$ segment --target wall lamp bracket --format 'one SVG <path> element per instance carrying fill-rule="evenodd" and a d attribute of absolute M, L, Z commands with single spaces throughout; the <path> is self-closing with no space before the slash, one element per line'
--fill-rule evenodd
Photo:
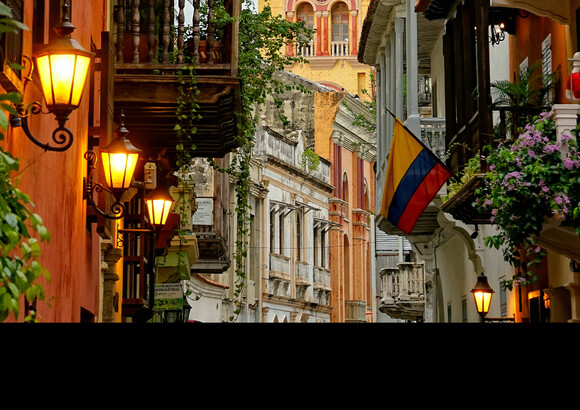
<path fill-rule="evenodd" d="M 93 175 L 96 168 L 97 156 L 96 152 L 92 150 L 85 151 L 84 157 L 87 161 L 88 167 L 88 177 L 83 178 L 83 199 L 86 199 L 88 202 L 99 214 L 108 219 L 121 219 L 125 214 L 126 209 L 122 202 L 120 201 L 118 193 L 108 188 L 104 185 L 93 181 Z M 95 192 L 99 193 L 103 191 L 108 192 L 112 194 L 115 200 L 111 206 L 110 211 L 106 212 L 100 209 L 93 198 Z"/>
<path fill-rule="evenodd" d="M 65 151 L 72 145 L 74 137 L 72 131 L 65 126 L 71 112 L 78 108 L 87 80 L 90 64 L 95 53 L 87 51 L 75 40 L 70 36 L 76 27 L 70 22 L 68 1 L 64 0 L 62 7 L 62 21 L 53 28 L 58 35 L 42 50 L 33 56 L 34 60 L 28 56 L 23 56 L 25 64 L 30 64 L 28 76 L 25 77 L 24 88 L 32 79 L 32 74 L 36 66 L 40 82 L 40 86 L 48 112 L 54 114 L 59 126 L 52 132 L 52 143 L 43 143 L 32 134 L 28 125 L 28 120 L 31 114 L 47 114 L 42 111 L 40 102 L 32 102 L 25 107 L 23 103 L 15 104 L 15 116 L 13 112 L 10 119 L 12 127 L 21 127 L 28 138 L 35 144 L 47 151 Z"/>
<path fill-rule="evenodd" d="M 43 112 L 41 104 L 37 102 L 32 102 L 25 107 L 21 105 L 15 107 L 18 114 L 18 116 L 11 115 L 10 121 L 11 127 L 21 127 L 24 133 L 28 138 L 32 142 L 46 151 L 51 151 L 62 152 L 67 150 L 72 145 L 74 138 L 72 131 L 65 126 L 69 116 L 57 118 L 59 126 L 52 132 L 52 140 L 55 145 L 51 143 L 44 143 L 35 137 L 31 131 L 28 124 L 28 119 L 31 114 L 49 114 L 49 112 Z"/>

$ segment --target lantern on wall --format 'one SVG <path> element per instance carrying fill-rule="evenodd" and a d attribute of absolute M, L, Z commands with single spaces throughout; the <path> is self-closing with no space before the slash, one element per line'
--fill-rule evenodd
<path fill-rule="evenodd" d="M 173 199 L 167 186 L 163 185 L 160 185 L 146 196 L 145 200 L 147 207 L 149 216 L 149 220 L 152 225 L 156 227 L 164 225 L 167 219 L 173 203 Z"/>
<path fill-rule="evenodd" d="M 492 296 L 494 292 L 487 280 L 487 277 L 483 274 L 479 274 L 477 282 L 475 286 L 471 291 L 473 295 L 476 307 L 478 313 L 483 319 L 489 311 Z"/>

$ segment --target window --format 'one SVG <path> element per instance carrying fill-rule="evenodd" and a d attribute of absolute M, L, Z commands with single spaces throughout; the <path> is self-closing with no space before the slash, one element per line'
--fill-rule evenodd
<path fill-rule="evenodd" d="M 19 29 L 14 32 L 6 32 L 1 35 L 0 40 L 0 49 L 2 49 L 0 72 L 0 84 L 8 91 L 21 91 L 21 84 L 22 74 L 21 70 L 14 70 L 9 66 L 13 64 L 22 65 L 22 56 L 23 52 L 22 41 L 22 30 Z M 12 9 L 12 18 L 17 21 L 23 22 L 23 0 L 5 0 L 2 2 Z"/>
<path fill-rule="evenodd" d="M 308 3 L 302 3 L 297 10 L 297 21 L 304 21 L 306 27 L 312 30 L 314 27 L 314 17 L 313 10 L 312 6 Z"/>
<path fill-rule="evenodd" d="M 279 224 L 278 228 L 279 240 L 279 253 L 280 255 L 284 255 L 284 224 L 285 216 L 283 212 L 280 212 L 279 217 Z"/>
<path fill-rule="evenodd" d="M 468 321 L 467 316 L 467 300 L 465 296 L 462 299 L 462 320 L 465 324 Z"/>
<path fill-rule="evenodd" d="M 314 249 L 313 256 L 314 266 L 317 267 L 321 266 L 320 262 L 320 258 L 322 255 L 320 245 L 320 241 L 321 229 L 319 228 L 314 228 L 313 234 L 314 242 Z"/>
<path fill-rule="evenodd" d="M 505 286 L 505 277 L 501 277 L 500 279 L 499 277 L 500 287 L 499 293 L 500 301 L 500 309 L 501 317 L 507 317 L 507 298 Z"/>
<path fill-rule="evenodd" d="M 303 3 L 297 7 L 297 21 L 303 21 L 307 29 L 314 30 L 314 15 L 312 6 L 308 3 Z M 311 40 L 310 44 L 301 47 L 297 47 L 296 54 L 301 55 L 305 57 L 309 57 L 314 55 L 314 50 L 313 43 Z"/>
<path fill-rule="evenodd" d="M 270 214 L 270 251 L 271 253 L 275 253 L 276 251 L 275 247 L 276 243 L 276 230 L 275 226 L 276 220 L 276 214 L 275 209 L 271 209 Z"/>
<path fill-rule="evenodd" d="M 349 11 L 345 3 L 337 3 L 332 9 L 332 41 L 349 42 Z"/>
<path fill-rule="evenodd" d="M 296 251 L 296 260 L 302 260 L 304 256 L 302 250 L 302 243 L 303 217 L 302 210 L 300 207 L 296 212 L 296 245 L 295 243 Z"/>
<path fill-rule="evenodd" d="M 320 250 L 321 254 L 320 259 L 320 267 L 326 268 L 328 264 L 327 261 L 328 261 L 327 256 L 326 237 L 327 231 L 324 229 L 321 230 L 320 241 Z"/>

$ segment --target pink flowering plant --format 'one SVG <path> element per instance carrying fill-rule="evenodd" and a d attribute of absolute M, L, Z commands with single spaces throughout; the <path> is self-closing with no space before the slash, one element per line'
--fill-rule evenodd
<path fill-rule="evenodd" d="M 486 246 L 502 250 L 506 261 L 516 268 L 516 276 L 506 284 L 509 289 L 515 280 L 529 284 L 537 279 L 531 268 L 539 263 L 545 255 L 545 250 L 537 245 L 536 239 L 546 218 L 557 216 L 562 218 L 563 224 L 576 228 L 576 233 L 580 235 L 580 164 L 576 140 L 565 134 L 557 139 L 554 119 L 547 113 L 542 113 L 524 128 L 518 138 L 512 143 L 489 149 L 490 153 L 486 158 L 489 168 L 484 180 L 484 184 L 476 192 L 476 205 L 480 211 L 491 213 L 491 222 L 497 225 L 498 234 L 484 238 Z M 577 133 L 578 128 L 572 132 Z"/>

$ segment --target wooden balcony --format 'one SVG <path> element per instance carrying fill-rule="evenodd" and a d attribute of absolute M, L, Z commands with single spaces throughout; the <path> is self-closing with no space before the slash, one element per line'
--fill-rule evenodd
<path fill-rule="evenodd" d="M 177 122 L 176 112 L 181 69 L 187 82 L 189 72 L 186 67 L 194 66 L 199 93 L 197 97 L 198 111 L 202 118 L 196 122 L 197 132 L 193 134 L 191 142 L 196 146 L 195 157 L 222 157 L 236 147 L 237 119 L 235 113 L 240 107 L 240 81 L 237 76 L 237 25 L 231 24 L 224 27 L 217 27 L 208 22 L 218 6 L 223 5 L 229 14 L 237 17 L 240 6 L 239 0 L 202 0 L 194 0 L 192 5 L 184 0 L 167 1 L 153 0 L 116 0 L 114 11 L 114 20 L 111 40 L 114 57 L 114 115 L 116 120 L 123 111 L 125 124 L 130 133 L 130 140 L 150 158 L 158 158 L 162 155 L 173 161 L 179 143 L 175 129 Z M 191 21 L 186 21 L 186 16 L 192 16 Z"/>

